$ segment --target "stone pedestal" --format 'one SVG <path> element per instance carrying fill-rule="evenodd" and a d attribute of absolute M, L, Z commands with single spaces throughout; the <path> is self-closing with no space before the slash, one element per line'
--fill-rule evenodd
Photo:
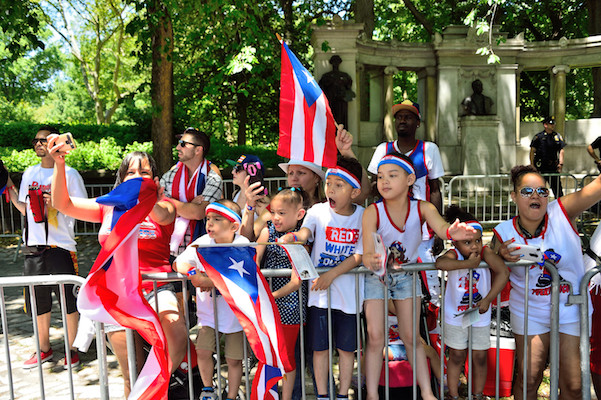
<path fill-rule="evenodd" d="M 462 152 L 463 164 L 463 175 L 495 175 L 499 173 L 500 161 L 500 150 L 498 137 L 499 123 L 499 118 L 495 116 L 466 116 L 459 119 L 460 140 Z"/>

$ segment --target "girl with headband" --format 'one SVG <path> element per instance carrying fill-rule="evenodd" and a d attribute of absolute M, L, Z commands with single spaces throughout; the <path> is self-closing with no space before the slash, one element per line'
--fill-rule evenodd
<path fill-rule="evenodd" d="M 467 356 L 468 348 L 468 328 L 462 328 L 462 313 L 472 306 L 479 308 L 480 318 L 472 326 L 472 355 L 473 359 L 472 388 L 475 399 L 482 399 L 487 375 L 487 356 L 490 345 L 490 327 L 491 313 L 489 308 L 490 304 L 502 290 L 508 281 L 509 271 L 501 257 L 496 254 L 487 246 L 482 247 L 482 225 L 473 216 L 457 206 L 451 206 L 444 215 L 447 221 L 459 220 L 473 227 L 477 232 L 471 240 L 453 240 L 454 248 L 448 251 L 436 260 L 436 268 L 448 271 L 445 296 L 444 341 L 449 348 L 448 369 L 448 379 L 449 395 L 453 400 L 458 399 L 458 388 L 460 375 Z M 485 261 L 494 273 L 492 281 L 489 268 L 478 268 L 481 261 Z"/>
<path fill-rule="evenodd" d="M 413 361 L 414 327 L 406 322 L 412 320 L 412 296 L 414 292 L 417 297 L 415 313 L 420 321 L 421 289 L 419 285 L 413 286 L 413 278 L 411 274 L 402 270 L 402 264 L 417 262 L 419 245 L 422 238 L 422 226 L 425 221 L 441 237 L 446 237 L 450 240 L 471 240 L 477 232 L 473 227 L 457 220 L 450 225 L 440 215 L 434 205 L 426 201 L 413 200 L 409 195 L 411 187 L 416 179 L 415 170 L 410 159 L 404 155 L 395 152 L 384 156 L 378 164 L 377 187 L 383 201 L 372 204 L 365 210 L 362 221 L 363 235 L 363 264 L 381 277 L 372 274 L 365 277 L 365 300 L 364 304 L 367 323 L 368 338 L 365 361 L 367 396 L 368 400 L 378 400 L 378 384 L 382 366 L 385 335 L 384 328 L 384 290 L 388 290 L 388 296 L 394 303 L 397 314 L 400 336 L 406 347 L 408 358 L 416 375 L 423 400 L 434 400 L 424 349 L 419 339 L 415 340 L 416 360 Z M 379 234 L 388 254 L 388 261 L 375 251 L 374 233 Z M 382 268 L 397 271 L 383 273 Z"/>

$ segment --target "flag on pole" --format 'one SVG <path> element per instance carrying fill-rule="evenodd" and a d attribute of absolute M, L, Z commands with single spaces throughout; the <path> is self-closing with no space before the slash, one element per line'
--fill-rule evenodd
<path fill-rule="evenodd" d="M 151 179 L 135 178 L 124 182 L 108 194 L 97 198 L 98 203 L 114 207 L 111 231 L 102 248 L 84 284 L 79 291 L 77 305 L 80 313 L 92 320 L 118 325 L 137 331 L 152 347 L 144 366 L 129 395 L 129 399 L 166 399 L 171 370 L 170 361 L 167 355 L 167 342 L 158 317 L 141 292 L 141 278 L 139 270 L 138 249 L 139 225 L 153 208 L 157 197 L 157 187 Z"/>
<path fill-rule="evenodd" d="M 282 46 L 280 94 L 280 110 L 278 155 L 294 160 L 300 160 L 312 162 L 323 167 L 336 167 L 337 150 L 335 141 L 336 133 L 336 124 L 326 97 L 313 77 L 301 63 L 284 42 L 280 39 Z"/>
<path fill-rule="evenodd" d="M 287 372 L 292 370 L 291 364 L 287 354 L 280 316 L 269 286 L 259 269 L 256 262 L 256 250 L 251 247 L 197 247 L 198 257 L 208 276 L 224 298 L 238 319 L 248 339 L 250 345 L 259 362 L 260 368 L 253 381 L 253 387 L 259 385 L 261 390 L 253 391 L 253 399 L 260 393 L 265 396 L 269 395 L 271 389 L 282 376 L 282 371 Z M 256 397 L 261 400 L 269 397 Z M 275 367 L 266 369 L 262 367 Z"/>

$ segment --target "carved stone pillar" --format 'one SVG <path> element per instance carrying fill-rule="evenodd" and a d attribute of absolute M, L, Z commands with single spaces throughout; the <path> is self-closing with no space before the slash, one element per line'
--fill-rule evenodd
<path fill-rule="evenodd" d="M 426 125 L 426 133 L 425 131 L 426 140 L 434 142 L 437 140 L 436 130 L 437 92 L 437 73 L 436 68 L 432 67 L 425 68 L 426 74 L 426 95 L 423 114 L 424 121 Z"/>
<path fill-rule="evenodd" d="M 566 65 L 557 65 L 552 68 L 552 81 L 553 83 L 552 88 L 553 98 L 552 113 L 555 118 L 556 124 L 556 131 L 560 133 L 565 137 L 566 134 L 565 129 L 566 103 L 566 73 L 570 72 L 570 67 Z"/>
<path fill-rule="evenodd" d="M 384 104 L 385 108 L 384 125 L 384 136 L 386 141 L 391 141 L 396 140 L 396 134 L 394 130 L 394 117 L 392 114 L 392 108 L 394 100 L 393 81 L 394 75 L 398 73 L 398 68 L 391 66 L 384 68 L 384 87 L 385 93 Z"/>

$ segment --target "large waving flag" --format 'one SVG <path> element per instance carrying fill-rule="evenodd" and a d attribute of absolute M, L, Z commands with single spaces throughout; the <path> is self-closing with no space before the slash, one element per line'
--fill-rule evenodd
<path fill-rule="evenodd" d="M 282 371 L 286 372 L 292 370 L 286 351 L 280 316 L 269 286 L 260 271 L 255 259 L 256 255 L 255 249 L 251 247 L 199 247 L 197 250 L 199 258 L 208 276 L 224 298 L 240 322 L 248 339 L 252 349 L 259 361 L 259 366 L 253 382 L 253 387 L 258 386 L 260 390 L 254 390 L 251 399 L 269 399 L 273 394 L 272 388 L 282 376 Z"/>
<path fill-rule="evenodd" d="M 151 179 L 136 178 L 125 181 L 107 195 L 98 198 L 96 202 L 114 207 L 111 233 L 104 244 L 84 284 L 80 289 L 77 302 L 78 309 L 81 314 L 93 320 L 118 325 L 136 330 L 152 347 L 146 362 L 130 394 L 129 399 L 167 399 L 167 393 L 171 367 L 167 352 L 167 344 L 165 336 L 156 313 L 148 303 L 141 292 L 138 253 L 138 243 L 139 225 L 151 211 L 157 199 L 157 187 Z"/>
<path fill-rule="evenodd" d="M 337 150 L 335 142 L 336 132 L 336 124 L 326 97 L 313 77 L 301 63 L 284 42 L 281 40 L 282 47 L 281 66 L 280 101 L 279 141 L 277 154 L 290 159 L 308 161 L 324 167 L 336 167 Z"/>

